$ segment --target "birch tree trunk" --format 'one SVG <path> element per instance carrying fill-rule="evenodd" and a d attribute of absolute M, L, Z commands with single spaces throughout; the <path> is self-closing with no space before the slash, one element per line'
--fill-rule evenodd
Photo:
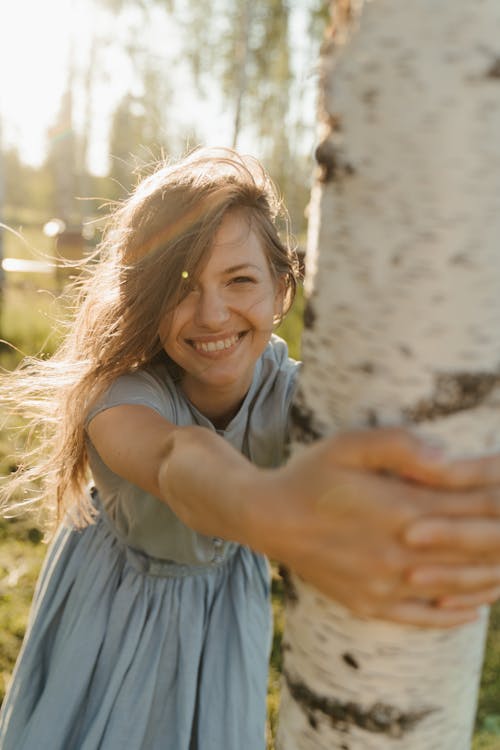
<path fill-rule="evenodd" d="M 318 174 L 311 201 L 306 289 L 308 297 L 303 344 L 304 368 L 294 409 L 294 441 L 305 442 L 338 429 L 360 426 L 411 423 L 423 435 L 440 437 L 454 455 L 471 455 L 499 448 L 500 282 L 500 3 L 496 0 L 338 0 L 333 6 L 333 26 L 321 59 L 320 144 L 317 150 Z M 479 622 L 445 632 L 357 619 L 292 576 L 297 601 L 287 604 L 282 694 L 278 746 L 283 750 L 380 750 L 465 750 L 470 747 L 487 621 L 486 607 Z"/>

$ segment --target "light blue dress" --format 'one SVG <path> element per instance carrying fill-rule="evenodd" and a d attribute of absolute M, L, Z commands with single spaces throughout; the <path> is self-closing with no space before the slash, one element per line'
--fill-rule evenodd
<path fill-rule="evenodd" d="M 166 505 L 110 471 L 88 441 L 89 458 L 95 484 L 94 501 L 99 510 L 98 522 L 80 531 L 63 524 L 49 550 L 37 586 L 28 629 L 0 719 L 0 750 L 258 750 L 264 747 L 266 696 L 271 625 L 267 559 L 241 545 L 196 533 L 183 524 Z M 282 462 L 289 410 L 298 364 L 289 359 L 285 343 L 274 336 L 256 366 L 252 385 L 240 409 L 222 436 L 259 466 L 277 466 Z M 122 403 L 147 405 L 178 425 L 201 424 L 213 430 L 213 425 L 185 399 L 163 364 L 120 377 L 90 413 L 87 421 L 103 410 Z"/>

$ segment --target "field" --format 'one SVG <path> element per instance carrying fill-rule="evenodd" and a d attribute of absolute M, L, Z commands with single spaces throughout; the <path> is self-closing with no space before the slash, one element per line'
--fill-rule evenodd
<path fill-rule="evenodd" d="M 0 520 L 0 703 L 7 685 L 25 632 L 33 590 L 46 548 L 39 530 L 29 519 Z M 0 337 L 15 343 L 17 350 L 1 344 L 0 363 L 3 367 L 12 367 L 20 359 L 21 354 L 52 350 L 56 342 L 53 323 L 61 314 L 57 300 L 53 280 L 12 275 L 8 280 L 1 309 Z M 473 750 L 500 750 L 500 603 L 492 609 L 486 657 L 483 672 L 475 738 Z M 275 568 L 273 574 L 273 608 L 275 620 L 275 633 L 272 651 L 268 699 L 269 717 L 268 750 L 274 750 L 274 735 L 279 701 L 280 645 L 283 626 L 283 590 L 281 580 Z M 292 354 L 298 357 L 301 300 L 281 332 L 290 341 Z M 0 431 L 0 474 L 4 475 L 12 469 L 15 460 L 8 456 L 11 450 L 7 433 Z M 7 244 L 6 255 L 13 257 L 29 257 L 29 248 L 12 237 Z M 42 292 L 37 291 L 41 284 L 50 289 Z"/>

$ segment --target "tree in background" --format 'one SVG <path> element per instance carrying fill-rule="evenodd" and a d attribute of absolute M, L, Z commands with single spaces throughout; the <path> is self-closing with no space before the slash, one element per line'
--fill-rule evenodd
<path fill-rule="evenodd" d="M 74 69 L 69 67 L 68 82 L 62 97 L 60 109 L 55 123 L 49 133 L 49 143 L 47 161 L 47 166 L 52 176 L 53 186 L 52 201 L 56 216 L 68 225 L 79 223 L 80 210 L 76 200 L 77 192 L 77 176 L 76 167 L 77 139 L 74 127 L 73 110 L 73 81 Z"/>
<path fill-rule="evenodd" d="M 467 0 L 377 0 L 365 3 L 338 0 L 332 4 L 333 24 L 322 53 L 317 180 L 312 195 L 306 288 L 308 294 L 303 345 L 304 369 L 294 410 L 296 439 L 304 443 L 336 429 L 403 423 L 449 447 L 450 454 L 467 455 L 499 448 L 498 435 L 499 298 L 500 184 L 500 75 L 499 70 L 500 6 L 496 0 L 472 4 Z M 466 750 L 470 745 L 487 620 L 485 610 L 477 623 L 446 631 L 394 625 L 377 620 L 375 611 L 360 619 L 292 576 L 295 597 L 287 605 L 279 747 L 288 750 L 317 750 L 336 747 L 346 750 Z M 378 567 L 390 562 L 373 558 L 373 582 L 376 586 Z"/>
<path fill-rule="evenodd" d="M 207 70 L 212 79 L 218 80 L 228 109 L 232 114 L 233 128 L 232 143 L 238 148 L 243 134 L 251 134 L 255 141 L 257 152 L 286 196 L 296 231 L 305 230 L 304 210 L 309 190 L 310 158 L 303 146 L 305 138 L 303 87 L 299 79 L 314 74 L 306 69 L 315 58 L 324 19 L 324 1 L 310 0 L 302 6 L 303 18 L 308 19 L 304 26 L 306 39 L 296 39 L 291 27 L 292 8 L 285 0 L 254 0 L 243 3 L 236 0 L 193 0 L 187 4 L 174 1 L 173 6 L 185 35 L 184 47 L 200 96 L 207 93 Z M 307 64 L 301 59 L 302 67 L 292 64 L 293 50 L 299 43 L 308 49 Z"/>
<path fill-rule="evenodd" d="M 16 148 L 9 148 L 3 152 L 5 203 L 4 211 L 5 221 L 8 225 L 27 224 L 26 213 L 51 215 L 55 213 L 53 198 L 54 194 L 53 177 L 47 165 L 40 167 L 35 167 L 23 163 Z"/>
<path fill-rule="evenodd" d="M 150 70 L 146 72 L 143 96 L 125 95 L 115 110 L 110 133 L 110 164 L 109 175 L 113 181 L 112 198 L 123 198 L 134 185 L 137 177 L 136 172 L 168 151 L 168 146 L 164 135 L 163 120 L 161 109 L 165 98 L 161 88 L 162 81 L 154 71 Z"/>

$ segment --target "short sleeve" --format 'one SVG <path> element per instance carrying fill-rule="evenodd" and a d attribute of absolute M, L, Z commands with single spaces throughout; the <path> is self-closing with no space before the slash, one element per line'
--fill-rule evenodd
<path fill-rule="evenodd" d="M 88 411 L 85 422 L 86 429 L 92 419 L 98 414 L 110 408 L 121 405 L 141 405 L 151 408 L 170 421 L 175 422 L 176 418 L 173 394 L 173 385 L 166 379 L 160 378 L 158 374 L 146 371 L 138 371 L 120 376 L 103 394 Z"/>

